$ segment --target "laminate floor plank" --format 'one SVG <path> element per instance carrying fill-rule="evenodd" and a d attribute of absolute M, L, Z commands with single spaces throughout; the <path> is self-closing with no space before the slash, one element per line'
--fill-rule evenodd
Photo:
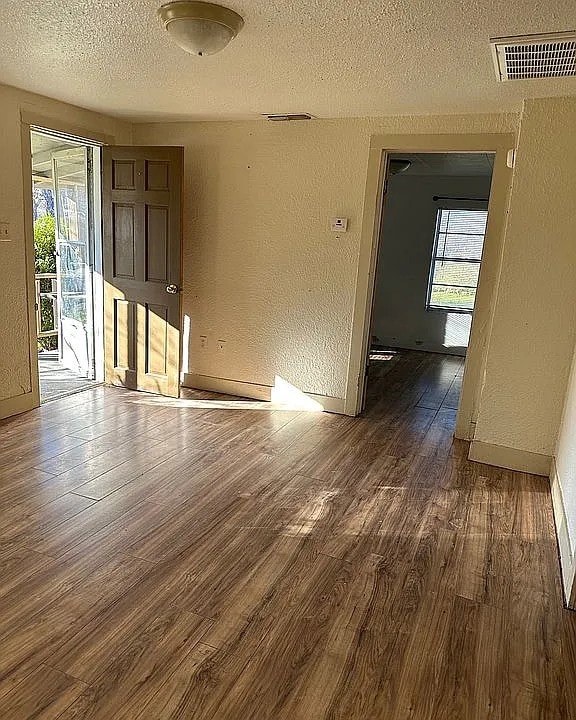
<path fill-rule="evenodd" d="M 104 720 L 121 715 L 132 705 L 143 706 L 155 696 L 159 683 L 178 669 L 212 623 L 207 619 L 169 607 L 164 612 L 153 618 L 149 624 L 114 657 L 96 680 L 59 716 L 59 720 Z"/>
<path fill-rule="evenodd" d="M 40 666 L 20 683 L 0 701 L 0 716 L 16 720 L 53 720 L 61 716 L 61 712 L 67 708 L 85 689 L 85 684 L 47 666 Z"/>
<path fill-rule="evenodd" d="M 57 435 L 74 435 L 74 434 L 99 423 L 107 419 L 111 421 L 116 420 L 129 413 L 134 412 L 133 408 L 128 404 L 116 404 L 112 402 L 106 403 L 103 401 L 100 407 L 94 407 L 94 411 L 87 415 L 85 412 L 85 405 L 79 403 L 77 407 L 64 409 L 57 412 L 55 408 L 52 408 L 52 414 L 42 416 L 42 426 L 48 425 L 50 433 Z"/>
<path fill-rule="evenodd" d="M 351 567 L 326 556 L 318 555 L 308 572 L 308 579 L 302 580 L 298 589 L 298 603 L 291 606 L 269 626 L 265 635 L 261 630 L 254 633 L 260 638 L 255 654 L 250 654 L 249 646 L 238 645 L 236 651 L 240 657 L 244 652 L 251 659 L 222 696 L 211 694 L 207 698 L 201 690 L 189 706 L 191 713 L 201 718 L 228 716 L 249 717 L 254 711 L 254 697 L 258 697 L 263 713 L 271 717 L 285 718 L 292 716 L 292 707 L 301 693 L 308 675 L 313 671 L 329 637 L 329 632 L 340 619 L 338 609 L 347 591 Z M 258 627 L 257 622 L 251 622 L 244 637 L 249 637 Z M 316 714 L 313 705 L 307 709 L 311 716 Z"/>
<path fill-rule="evenodd" d="M 128 459 L 140 450 L 160 442 L 146 436 L 138 435 L 131 440 L 119 443 L 117 434 L 109 432 L 109 434 L 87 442 L 42 464 L 38 469 L 58 476 L 58 483 L 72 489 L 102 473 Z"/>
<path fill-rule="evenodd" d="M 263 439 L 257 448 L 267 454 L 278 454 L 290 447 L 293 443 L 302 438 L 315 426 L 318 421 L 318 415 L 315 413 L 299 413 L 294 417 Z"/>
<path fill-rule="evenodd" d="M 135 410 L 128 408 L 120 414 L 114 417 L 114 430 L 110 431 L 110 417 L 106 417 L 98 422 L 91 424 L 79 429 L 71 430 L 70 434 L 78 438 L 88 441 L 104 436 L 108 436 L 112 432 L 123 432 L 126 428 L 134 436 L 160 426 L 164 425 L 171 419 L 171 415 L 168 409 L 158 409 L 156 413 L 152 415 L 144 408 L 138 405 Z"/>
<path fill-rule="evenodd" d="M 193 690 L 196 675 L 210 666 L 212 656 L 218 651 L 212 646 L 199 642 L 183 659 L 176 671 L 162 679 L 154 678 L 149 689 L 146 689 L 146 697 L 142 700 L 136 698 L 126 703 L 124 707 L 113 716 L 113 720 L 148 720 L 152 718 L 178 718 L 182 720 L 191 716 L 186 714 L 187 698 Z"/>
<path fill-rule="evenodd" d="M 456 411 L 449 408 L 439 408 L 426 433 L 419 443 L 418 452 L 423 454 L 435 456 L 460 455 L 466 455 L 468 448 L 468 444 L 454 438 L 454 429 L 456 422 Z"/>
<path fill-rule="evenodd" d="M 152 621 L 172 605 L 171 596 L 190 570 L 182 561 L 174 561 L 169 563 L 153 566 L 141 579 L 137 586 L 133 586 L 114 603 L 110 603 L 65 642 L 51 656 L 50 665 L 89 683 L 94 683 L 134 639 L 138 637 Z M 140 602 L 145 597 L 145 603 Z"/>
<path fill-rule="evenodd" d="M 67 595 L 74 599 L 77 595 L 92 604 L 100 603 L 104 605 L 113 601 L 153 568 L 150 563 L 120 554 L 104 558 L 97 554 L 93 556 L 48 563 L 32 576 L 24 588 L 27 594 L 23 597 L 22 588 L 16 587 L 0 599 L 0 637 L 13 637 L 17 639 L 19 629 L 29 626 L 30 622 L 36 619 L 41 624 L 48 613 L 54 610 L 59 614 L 66 611 Z M 48 622 L 42 630 L 49 635 L 53 629 Z"/>
<path fill-rule="evenodd" d="M 226 500 L 233 496 L 244 497 L 252 495 L 270 484 L 283 482 L 296 472 L 290 460 L 284 457 L 268 456 L 250 448 L 245 452 L 230 458 L 213 450 L 196 457 L 196 469 L 189 474 L 189 481 L 184 487 L 180 479 L 185 466 L 190 461 L 186 458 L 168 462 L 157 468 L 162 481 L 149 497 L 149 501 L 177 505 L 187 502 L 194 505 L 197 510 L 201 504 L 208 507 L 213 506 L 222 499 Z M 126 487 L 125 492 L 130 494 L 132 488 Z"/>
<path fill-rule="evenodd" d="M 38 532 L 46 532 L 78 514 L 94 504 L 94 500 L 69 493 L 41 505 L 38 509 L 35 502 L 32 506 L 25 502 L 15 506 L 14 511 L 9 521 L 4 520 L 5 524 L 0 530 L 0 539 L 18 539 L 24 543 L 28 542 Z"/>
<path fill-rule="evenodd" d="M 43 584 L 37 581 L 38 573 L 33 578 L 41 589 L 26 602 L 21 601 L 17 606 L 1 603 L 8 608 L 6 612 L 2 608 L 2 653 L 0 657 L 0 697 L 11 690 L 38 665 L 45 662 L 52 667 L 52 658 L 56 650 L 76 635 L 81 629 L 116 603 L 121 596 L 133 585 L 142 581 L 151 569 L 150 563 L 119 555 L 102 563 L 100 558 L 91 571 L 91 562 L 84 561 L 83 571 L 64 578 L 60 572 L 58 581 L 45 580 Z M 33 592 L 28 587 L 25 592 Z"/>
<path fill-rule="evenodd" d="M 0 481 L 0 508 L 11 509 L 20 504 L 39 496 L 39 504 L 43 504 L 43 501 L 48 502 L 62 493 L 56 492 L 52 489 L 49 483 L 55 477 L 53 474 L 31 468 L 17 469 L 13 474 Z M 9 519 L 10 515 L 6 514 L 2 519 Z"/>
<path fill-rule="evenodd" d="M 31 533 L 23 542 L 28 548 L 49 556 L 56 557 L 63 555 L 77 544 L 90 537 L 130 511 L 137 504 L 130 499 L 124 500 L 113 498 L 96 502 L 78 495 L 79 500 L 83 501 L 87 506 L 82 510 L 57 525 L 43 527 Z"/>
<path fill-rule="evenodd" d="M 233 627 L 226 641 L 194 675 L 185 695 L 179 699 L 175 713 L 166 717 L 184 718 L 245 717 L 260 711 L 261 717 L 273 717 L 277 706 L 277 698 L 291 691 L 276 680 L 274 669 L 291 684 L 299 674 L 296 658 L 291 659 L 291 649 L 301 647 L 305 655 L 313 636 L 308 639 L 302 633 L 308 628 L 325 626 L 321 609 L 336 603 L 343 586 L 338 582 L 340 561 L 316 553 L 308 542 L 295 544 L 296 551 L 275 584 L 265 596 L 247 624 Z M 292 618 L 290 634 L 282 648 L 273 642 L 281 624 L 288 630 L 287 617 Z M 210 632 L 203 641 L 210 645 Z M 248 686 L 248 677 L 254 684 L 252 690 Z M 267 670 L 262 672 L 266 658 Z M 256 701 L 259 711 L 253 706 Z"/>
<path fill-rule="evenodd" d="M 444 408 L 457 410 L 462 386 L 462 375 L 460 371 L 455 377 L 443 401 L 442 406 Z"/>
<path fill-rule="evenodd" d="M 69 435 L 63 435 L 47 441 L 43 438 L 21 442 L 15 447 L 8 450 L 3 450 L 0 459 L 0 463 L 5 463 L 13 471 L 20 469 L 31 468 L 31 462 L 30 458 L 33 457 L 35 464 L 40 464 L 49 460 L 80 445 L 84 444 L 85 440 L 80 438 Z"/>
<path fill-rule="evenodd" d="M 130 507 L 123 513 L 112 519 L 106 524 L 98 524 L 87 532 L 75 533 L 71 541 L 61 548 L 58 556 L 65 560 L 88 554 L 92 557 L 99 556 L 103 558 L 112 557 L 118 553 L 138 557 L 132 548 L 150 533 L 152 529 L 160 526 L 177 514 L 169 507 L 148 502 L 144 500 Z"/>
<path fill-rule="evenodd" d="M 11 592 L 15 587 L 24 583 L 28 583 L 33 575 L 47 566 L 55 562 L 53 558 L 36 553 L 25 548 L 14 551 L 12 555 L 4 560 L 1 567 L 1 573 L 2 581 L 0 587 L 0 598 Z"/>
<path fill-rule="evenodd" d="M 106 387 L 93 388 L 0 423 L 0 717 L 72 720 L 569 720 L 576 716 L 576 614 L 564 609 L 548 480 L 467 461 L 468 444 L 452 438 L 465 359 L 404 350 L 382 351 L 370 362 L 366 412 L 357 418 L 270 408 L 244 399 L 186 390 L 181 401 Z"/>
<path fill-rule="evenodd" d="M 459 367 L 459 362 L 451 365 L 445 364 L 435 367 L 429 372 L 425 374 L 424 379 L 426 384 L 426 388 L 418 400 L 418 406 L 437 410 L 445 404 L 447 396 L 456 378 Z"/>
<path fill-rule="evenodd" d="M 220 461 L 222 470 L 223 458 L 218 453 L 184 448 L 177 452 L 164 453 L 165 444 L 161 444 L 155 447 L 161 454 L 150 461 L 148 467 L 143 469 L 139 461 L 131 467 L 128 460 L 79 487 L 74 491 L 79 494 L 85 494 L 89 497 L 103 492 L 103 499 L 110 501 L 128 501 L 134 504 L 141 501 L 152 500 L 152 496 L 158 494 L 153 501 L 160 504 L 179 505 L 194 492 L 195 485 L 193 479 L 211 465 Z M 189 481 L 183 486 L 180 482 L 183 472 L 191 468 L 195 469 L 187 473 Z M 172 494 L 171 480 L 174 481 L 176 488 Z"/>
<path fill-rule="evenodd" d="M 0 655 L 0 698 L 10 692 L 32 672 L 51 657 L 52 653 L 69 637 L 77 632 L 84 624 L 97 615 L 101 608 L 100 596 L 88 596 L 80 592 L 75 592 L 71 597 L 48 604 L 42 613 L 34 615 L 15 631 L 2 639 L 2 655 Z"/>
<path fill-rule="evenodd" d="M 74 492 L 79 495 L 96 500 L 101 500 L 110 494 L 148 474 L 163 462 L 182 452 L 182 445 L 178 438 L 170 437 L 163 442 L 153 443 L 148 447 L 143 448 L 136 457 L 129 458 L 93 478 L 75 487 Z"/>

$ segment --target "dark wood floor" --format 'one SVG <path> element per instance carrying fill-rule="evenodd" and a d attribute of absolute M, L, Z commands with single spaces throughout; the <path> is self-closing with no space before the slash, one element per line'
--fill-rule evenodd
<path fill-rule="evenodd" d="M 101 387 L 64 399 L 0 424 L 0 719 L 29 719 L 336 720 L 567 720 L 576 714 L 576 614 L 563 609 L 548 483 L 545 479 L 467 462 L 465 444 L 451 441 L 463 361 L 436 355 L 401 352 L 372 366 L 368 410 L 363 418 L 266 410 L 172 407 L 149 396 Z"/>

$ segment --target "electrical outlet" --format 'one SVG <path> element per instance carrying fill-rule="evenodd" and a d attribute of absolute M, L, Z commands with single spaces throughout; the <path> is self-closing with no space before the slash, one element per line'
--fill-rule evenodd
<path fill-rule="evenodd" d="M 226 342 L 225 340 L 217 340 L 217 350 L 221 352 L 225 350 Z"/>
<path fill-rule="evenodd" d="M 208 341 L 207 336 L 203 336 L 203 335 L 199 337 L 200 344 L 200 348 L 202 349 L 206 349 L 208 345 Z"/>

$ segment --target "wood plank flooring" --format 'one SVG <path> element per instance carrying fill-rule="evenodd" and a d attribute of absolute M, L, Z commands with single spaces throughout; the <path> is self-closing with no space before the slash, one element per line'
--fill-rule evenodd
<path fill-rule="evenodd" d="M 362 418 L 260 409 L 226 403 L 180 403 L 101 386 L 0 423 L 0 717 L 9 720 L 370 720 L 567 720 L 576 717 L 576 614 L 563 609 L 548 481 L 466 461 L 467 444 L 452 439 L 462 371 L 462 359 L 400 350 L 371 365 L 367 410 Z M 215 401 L 217 396 L 190 392 L 188 400 Z"/>

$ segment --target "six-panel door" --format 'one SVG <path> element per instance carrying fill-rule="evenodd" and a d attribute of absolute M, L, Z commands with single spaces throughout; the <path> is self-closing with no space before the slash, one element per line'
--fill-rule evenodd
<path fill-rule="evenodd" d="M 178 147 L 126 147 L 104 146 L 102 160 L 102 208 L 103 226 L 106 383 L 176 397 L 179 393 L 181 249 L 181 205 L 183 149 Z"/>

